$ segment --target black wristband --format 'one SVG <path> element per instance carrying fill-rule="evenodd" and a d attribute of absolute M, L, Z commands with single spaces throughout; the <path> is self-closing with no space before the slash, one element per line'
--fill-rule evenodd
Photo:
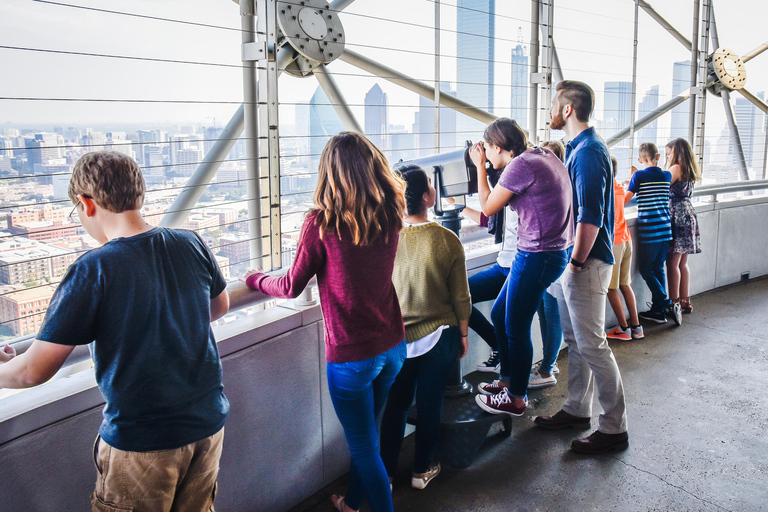
<path fill-rule="evenodd" d="M 573 258 L 571 258 L 570 263 L 575 266 L 579 268 L 583 268 L 585 264 L 585 262 L 580 262 L 576 260 Z"/>

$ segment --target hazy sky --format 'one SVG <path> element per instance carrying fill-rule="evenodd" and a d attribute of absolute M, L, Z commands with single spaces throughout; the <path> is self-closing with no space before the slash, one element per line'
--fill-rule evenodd
<path fill-rule="evenodd" d="M 225 124 L 242 99 L 242 72 L 240 68 L 127 60 L 111 58 L 44 53 L 1 48 L 0 53 L 0 97 L 178 100 L 232 103 L 174 104 L 152 103 L 29 101 L 0 100 L 0 124 L 50 129 L 54 124 L 86 126 L 167 123 Z M 85 10 L 25 0 L 0 1 L 0 45 L 4 46 L 240 65 L 239 7 L 230 0 L 61 0 L 66 3 L 216 25 L 234 29 L 200 27 Z M 597 116 L 601 118 L 603 82 L 613 80 L 632 80 L 633 0 L 556 0 L 554 35 L 566 77 L 590 82 L 597 94 Z M 430 0 L 358 0 L 341 15 L 349 47 L 420 79 L 434 80 L 434 2 Z M 672 63 L 690 58 L 689 52 L 641 10 L 637 85 L 638 103 L 650 86 L 660 85 L 660 104 L 671 97 Z M 526 45 L 530 38 L 530 1 L 496 0 L 496 104 L 503 114 L 510 102 L 510 53 L 520 34 Z M 721 45 L 743 54 L 764 42 L 767 7 L 756 0 L 716 1 L 716 9 Z M 339 61 L 330 65 L 350 104 L 362 105 L 365 93 L 377 80 L 390 97 L 390 123 L 410 126 L 418 100 L 417 96 L 376 78 L 343 76 L 361 72 Z M 442 2 L 441 19 L 441 79 L 455 82 L 456 26 L 456 0 Z M 314 78 L 298 79 L 284 75 L 280 83 L 281 116 L 286 124 L 294 123 L 292 104 L 307 102 L 317 86 Z M 655 0 L 651 4 L 683 33 L 690 35 L 692 27 L 691 0 Z M 768 52 L 748 63 L 748 86 L 754 93 L 768 89 Z M 708 96 L 708 137 L 718 137 L 724 125 L 722 100 Z M 362 123 L 362 107 L 352 106 Z M 669 126 L 668 115 L 660 121 L 660 127 Z"/>

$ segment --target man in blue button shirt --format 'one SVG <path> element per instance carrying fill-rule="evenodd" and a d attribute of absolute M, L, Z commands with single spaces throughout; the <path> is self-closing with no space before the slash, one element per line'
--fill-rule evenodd
<path fill-rule="evenodd" d="M 561 410 L 554 415 L 536 417 L 535 424 L 548 429 L 579 428 L 590 429 L 591 423 L 593 394 L 596 386 L 603 412 L 599 418 L 598 429 L 586 438 L 573 441 L 572 450 L 592 454 L 626 447 L 628 443 L 626 411 L 623 384 L 618 366 L 604 333 L 606 296 L 614 261 L 612 250 L 614 223 L 614 203 L 611 161 L 608 149 L 588 122 L 594 106 L 594 93 L 586 83 L 564 80 L 557 85 L 551 108 L 551 128 L 564 130 L 570 141 L 567 145 L 566 163 L 573 185 L 577 227 L 571 260 L 560 280 L 549 289 L 558 300 L 564 337 L 568 345 L 569 373 L 567 398 Z"/>

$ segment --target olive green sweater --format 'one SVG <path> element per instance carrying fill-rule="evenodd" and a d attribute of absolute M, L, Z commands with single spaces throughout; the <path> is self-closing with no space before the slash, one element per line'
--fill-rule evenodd
<path fill-rule="evenodd" d="M 407 343 L 413 342 L 433 332 L 443 325 L 456 326 L 460 320 L 467 320 L 470 316 L 472 307 L 467 277 L 464 249 L 458 237 L 452 232 L 436 223 L 432 222 L 428 224 L 404 228 L 400 233 L 393 275 L 393 281 L 399 301 L 404 321 Z"/>

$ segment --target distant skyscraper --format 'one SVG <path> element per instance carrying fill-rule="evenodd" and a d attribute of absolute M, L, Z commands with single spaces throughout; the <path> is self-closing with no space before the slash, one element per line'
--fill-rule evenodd
<path fill-rule="evenodd" d="M 649 90 L 646 93 L 639 105 L 639 112 L 638 119 L 652 112 L 658 108 L 659 104 L 659 86 L 655 85 Z M 658 138 L 657 125 L 657 120 L 655 120 L 638 131 L 635 139 L 637 143 L 644 142 L 653 142 L 658 145 L 657 138 Z"/>
<path fill-rule="evenodd" d="M 511 51 L 511 64 L 512 68 L 511 87 L 511 118 L 517 121 L 520 126 L 527 130 L 528 112 L 528 65 L 529 60 L 524 46 L 519 44 Z"/>
<path fill-rule="evenodd" d="M 615 122 L 615 130 L 619 131 L 629 126 L 631 120 L 632 104 L 632 82 L 620 81 L 622 82 L 606 82 L 604 88 L 604 119 L 607 123 L 610 119 Z M 606 126 L 612 126 L 609 122 Z"/>
<path fill-rule="evenodd" d="M 680 137 L 687 138 L 689 133 L 690 100 L 687 100 L 672 110 L 670 137 L 672 139 Z M 684 91 L 690 88 L 691 79 L 690 72 L 691 61 L 688 61 L 674 63 L 673 74 L 673 83 L 672 92 L 675 96 Z"/>
<path fill-rule="evenodd" d="M 457 0 L 457 96 L 475 106 L 491 112 L 494 110 L 494 89 L 495 77 L 494 72 L 495 0 Z M 458 115 L 458 130 L 468 132 L 458 134 L 460 139 L 470 138 L 473 134 L 482 131 L 484 124 L 463 115 Z"/>
<path fill-rule="evenodd" d="M 389 142 L 389 152 L 387 155 L 390 164 L 395 164 L 401 160 L 410 160 L 416 157 L 416 136 L 412 133 L 407 131 L 405 126 L 400 125 L 388 126 Z"/>
<path fill-rule="evenodd" d="M 435 132 L 435 105 L 433 100 L 420 96 L 419 101 L 419 109 L 414 127 L 414 131 L 418 140 L 419 156 L 434 154 L 436 147 L 434 132 Z M 459 133 L 457 138 L 457 111 L 441 106 L 440 113 L 440 129 L 441 133 L 440 142 L 441 151 L 449 151 L 456 148 L 458 139 L 462 141 L 466 137 L 464 133 Z M 450 89 L 450 85 L 446 82 L 441 82 L 441 93 L 456 96 L 456 92 Z"/>
<path fill-rule="evenodd" d="M 372 142 L 384 152 L 388 149 L 387 131 L 388 129 L 388 96 L 382 90 L 377 82 L 368 92 L 365 96 L 365 133 Z"/>
<path fill-rule="evenodd" d="M 603 107 L 604 111 L 605 135 L 609 137 L 615 133 L 628 127 L 631 121 L 632 103 L 632 82 L 618 81 L 620 82 L 606 82 L 604 86 L 604 102 Z M 616 157 L 619 163 L 620 169 L 628 168 L 629 160 L 631 149 L 629 146 L 629 138 L 626 138 L 611 149 L 612 155 Z M 624 172 L 620 172 L 620 176 L 623 176 Z"/>
<path fill-rule="evenodd" d="M 746 162 L 748 167 L 752 167 L 756 165 L 755 161 L 759 159 L 759 164 L 762 168 L 762 153 L 758 154 L 756 148 L 763 149 L 763 143 L 757 140 L 758 134 L 762 135 L 760 128 L 764 120 L 764 114 L 758 110 L 756 106 L 747 100 L 739 97 L 735 102 L 734 109 L 735 119 L 739 132 Z M 733 159 L 732 161 L 735 165 L 735 154 L 732 139 L 729 145 L 729 154 Z M 756 95 L 763 100 L 765 94 L 761 92 Z"/>
<path fill-rule="evenodd" d="M 310 101 L 309 121 L 310 129 L 310 152 L 309 171 L 317 171 L 321 153 L 329 138 L 345 130 L 344 126 L 341 121 L 322 88 L 318 87 L 315 92 Z"/>
<path fill-rule="evenodd" d="M 62 135 L 54 133 L 39 132 L 41 133 L 36 133 L 31 137 L 25 137 L 24 140 L 26 151 L 28 170 L 34 170 L 36 164 L 41 165 L 47 164 L 52 160 L 61 159 L 62 153 L 60 146 L 64 143 Z"/>

